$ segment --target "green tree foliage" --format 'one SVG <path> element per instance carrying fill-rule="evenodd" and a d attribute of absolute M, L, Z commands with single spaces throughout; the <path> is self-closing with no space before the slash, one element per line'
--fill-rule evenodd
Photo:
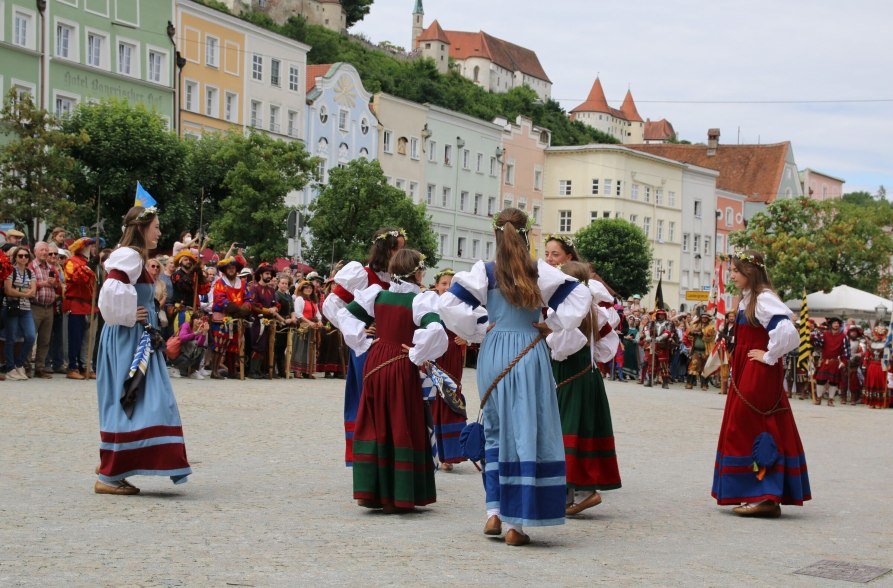
<path fill-rule="evenodd" d="M 144 105 L 114 99 L 95 103 L 82 103 L 62 125 L 62 131 L 72 135 L 84 134 L 91 140 L 71 145 L 66 152 L 80 163 L 79 172 L 70 176 L 75 187 L 74 198 L 91 209 L 80 220 L 85 226 L 94 223 L 96 196 L 101 192 L 101 201 L 104 235 L 111 244 L 120 238 L 120 221 L 134 203 L 137 180 L 149 192 L 158 203 L 163 234 L 162 247 L 171 245 L 181 230 L 189 228 L 198 205 L 198 195 L 184 193 L 185 169 L 183 164 L 186 153 L 183 143 L 165 127 L 165 121 L 157 112 L 149 110 Z"/>
<path fill-rule="evenodd" d="M 768 206 L 767 210 L 754 216 L 749 222 L 746 229 L 732 234 L 732 243 L 740 248 L 756 249 L 766 256 L 767 268 L 774 285 L 783 299 L 799 297 L 804 289 L 810 292 L 820 290 L 827 291 L 838 285 L 844 284 L 871 292 L 877 292 L 889 273 L 890 259 L 893 254 L 893 241 L 884 229 L 893 217 L 886 202 L 858 204 L 845 200 L 816 201 L 806 198 L 778 200 Z"/>
<path fill-rule="evenodd" d="M 388 184 L 378 162 L 359 159 L 350 162 L 346 167 L 332 169 L 329 173 L 329 181 L 310 208 L 309 226 L 314 237 L 307 256 L 310 264 L 316 267 L 328 267 L 333 260 L 365 260 L 370 244 L 371 235 L 381 227 L 392 226 L 405 229 L 407 233 L 407 247 L 419 250 L 426 256 L 429 268 L 437 263 L 437 247 L 436 240 L 424 203 L 416 204 L 401 190 Z"/>
<path fill-rule="evenodd" d="M 623 298 L 636 294 L 645 295 L 649 289 L 652 248 L 644 231 L 635 225 L 623 219 L 600 219 L 579 230 L 575 235 L 574 243 L 579 254 L 586 260 L 592 262 L 596 272 Z"/>
<path fill-rule="evenodd" d="M 5 97 L 0 118 L 0 127 L 9 139 L 0 149 L 0 217 L 11 220 L 24 229 L 31 244 L 41 238 L 36 234 L 38 221 L 43 220 L 51 225 L 71 225 L 77 216 L 77 203 L 70 197 L 73 187 L 68 178 L 78 170 L 78 162 L 67 154 L 67 150 L 86 144 L 89 138 L 83 133 L 68 134 L 58 130 L 56 119 L 45 111 L 37 108 L 28 94 L 17 96 L 14 89 Z"/>
<path fill-rule="evenodd" d="M 341 0 L 341 4 L 346 14 L 346 23 L 348 28 L 352 26 L 357 22 L 361 21 L 369 12 L 374 0 Z"/>
<path fill-rule="evenodd" d="M 309 156 L 301 143 L 275 140 L 262 133 L 252 132 L 246 136 L 236 130 L 211 140 L 214 150 L 209 163 L 218 170 L 225 169 L 220 185 L 211 188 L 212 193 L 222 194 L 210 225 L 210 235 L 222 250 L 233 241 L 247 244 L 247 253 L 257 261 L 270 261 L 287 253 L 286 221 L 289 209 L 285 204 L 285 197 L 289 192 L 302 189 L 312 176 L 316 160 Z M 198 163 L 201 157 L 200 153 L 192 163 Z M 204 153 L 208 153 L 207 145 L 203 145 Z"/>

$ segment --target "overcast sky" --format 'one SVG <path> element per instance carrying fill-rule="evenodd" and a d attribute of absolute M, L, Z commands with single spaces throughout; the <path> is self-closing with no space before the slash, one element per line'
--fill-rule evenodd
<path fill-rule="evenodd" d="M 739 126 L 741 143 L 792 141 L 798 168 L 809 167 L 846 179 L 845 191 L 866 190 L 874 193 L 882 183 L 893 196 L 893 3 L 882 0 L 753 0 L 745 3 L 722 0 L 639 0 L 620 2 L 589 0 L 424 0 L 425 27 L 436 18 L 445 29 L 485 32 L 535 50 L 553 84 L 552 94 L 568 111 L 584 100 L 598 73 L 610 105 L 619 107 L 627 88 L 631 89 L 642 118 L 669 119 L 682 139 L 704 142 L 708 127 L 721 128 L 721 143 L 737 143 Z M 407 48 L 411 34 L 411 13 L 416 0 L 376 0 L 368 17 L 351 29 L 376 41 L 387 40 Z M 892 101 L 872 103 L 769 104 L 669 104 L 648 101 L 790 101 L 794 100 L 888 99 Z"/>

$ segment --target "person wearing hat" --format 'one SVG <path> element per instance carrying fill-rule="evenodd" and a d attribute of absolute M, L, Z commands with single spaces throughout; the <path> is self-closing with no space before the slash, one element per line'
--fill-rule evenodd
<path fill-rule="evenodd" d="M 813 402 L 820 405 L 822 398 L 827 396 L 828 400 L 827 406 L 834 406 L 834 399 L 837 394 L 844 375 L 844 368 L 848 359 L 846 355 L 846 338 L 841 328 L 842 322 L 838 317 L 830 317 L 825 321 L 829 328 L 824 332 L 821 360 L 815 374 L 816 386 L 822 386 L 822 391 Z"/>
<path fill-rule="evenodd" d="M 849 359 L 847 369 L 847 376 L 844 380 L 845 384 L 841 390 L 841 403 L 846 404 L 848 395 L 851 406 L 857 404 L 861 399 L 864 374 L 862 366 L 867 347 L 863 329 L 857 325 L 853 324 L 848 328 L 846 341 Z"/>
<path fill-rule="evenodd" d="M 671 351 L 674 345 L 678 343 L 678 337 L 675 328 L 667 317 L 667 312 L 662 309 L 656 309 L 652 314 L 652 319 L 646 330 L 642 334 L 642 343 L 645 349 L 645 359 L 644 366 L 647 379 L 644 387 L 651 387 L 656 376 L 660 378 L 662 388 L 667 389 L 670 377 L 669 363 Z"/>
<path fill-rule="evenodd" d="M 708 388 L 707 379 L 702 373 L 708 357 L 712 353 L 715 336 L 715 329 L 711 323 L 711 316 L 705 312 L 701 312 L 696 320 L 692 321 L 684 334 L 684 344 L 691 350 L 687 373 L 685 388 L 690 389 L 699 382 L 702 390 L 707 392 Z"/>
<path fill-rule="evenodd" d="M 16 229 L 11 229 L 6 232 L 6 244 L 12 246 L 16 246 L 21 245 L 25 237 L 24 233 Z"/>
<path fill-rule="evenodd" d="M 268 377 L 274 360 L 270 355 L 269 345 L 270 333 L 274 331 L 277 323 L 284 323 L 284 319 L 278 314 L 279 306 L 276 300 L 276 286 L 274 282 L 275 269 L 271 264 L 261 263 L 254 273 L 254 282 L 248 286 L 247 297 L 251 304 L 252 312 L 254 316 L 250 331 L 250 340 L 251 348 L 249 366 L 249 378 L 258 379 Z"/>
<path fill-rule="evenodd" d="M 174 332 L 178 332 L 179 327 L 187 318 L 188 310 L 194 310 L 197 305 L 196 302 L 200 296 L 209 293 L 211 285 L 207 281 L 201 267 L 200 261 L 194 252 L 189 249 L 183 249 L 174 256 L 174 264 L 177 268 L 172 275 L 173 297 L 171 301 L 174 309 Z"/>
<path fill-rule="evenodd" d="M 69 247 L 71 256 L 64 264 L 63 268 L 66 287 L 63 302 L 63 312 L 68 313 L 68 367 L 67 378 L 75 380 L 95 379 L 96 375 L 91 369 L 88 373 L 86 362 L 82 357 L 82 347 L 86 338 L 89 320 L 97 310 L 93 305 L 93 298 L 97 275 L 88 266 L 95 239 L 82 237 L 73 242 Z"/>
<path fill-rule="evenodd" d="M 237 368 L 241 359 L 239 352 L 238 330 L 234 320 L 251 317 L 251 306 L 247 299 L 245 282 L 238 274 L 244 269 L 244 263 L 240 257 L 228 257 L 218 262 L 219 277 L 214 284 L 212 309 L 210 362 L 212 379 L 223 379 L 222 369 L 224 364 Z"/>

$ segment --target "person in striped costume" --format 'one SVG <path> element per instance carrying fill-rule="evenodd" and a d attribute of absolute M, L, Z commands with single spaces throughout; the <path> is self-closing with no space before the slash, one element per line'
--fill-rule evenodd
<path fill-rule="evenodd" d="M 376 283 L 355 294 L 353 301 L 338 313 L 338 321 L 347 345 L 359 356 L 366 355 L 363 377 L 363 391 L 357 414 L 353 446 L 353 496 L 361 507 L 384 509 L 388 513 L 403 512 L 436 502 L 434 470 L 418 367 L 441 356 L 447 351 L 448 339 L 437 312 L 437 294 L 433 291 L 419 293 L 425 269 L 423 255 L 417 251 L 404 249 L 394 254 L 389 267 L 391 282 L 388 291 Z M 367 338 L 366 331 L 374 321 L 377 325 L 375 341 Z"/>
<path fill-rule="evenodd" d="M 358 262 L 351 262 L 346 265 L 334 276 L 335 286 L 330 295 L 325 298 L 322 310 L 323 314 L 335 328 L 341 330 L 338 321 L 339 312 L 352 302 L 356 293 L 372 285 L 377 285 L 386 291 L 390 286 L 388 267 L 391 257 L 406 245 L 406 235 L 405 230 L 388 227 L 377 230 L 373 236 L 366 265 L 362 265 Z M 366 354 L 357 354 L 351 349 L 349 356 L 344 402 L 345 458 L 346 466 L 351 467 L 353 460 L 352 444 L 355 430 L 355 421 L 363 386 L 362 377 Z M 376 332 L 373 324 L 367 330 L 367 335 L 371 337 Z"/>

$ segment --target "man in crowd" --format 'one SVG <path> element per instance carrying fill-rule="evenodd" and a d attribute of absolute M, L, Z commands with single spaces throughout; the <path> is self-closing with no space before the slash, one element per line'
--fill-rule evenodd
<path fill-rule="evenodd" d="M 95 273 L 89 268 L 89 261 L 94 245 L 94 239 L 82 237 L 70 245 L 69 250 L 72 255 L 64 264 L 64 277 L 66 288 L 62 311 L 68 313 L 68 368 L 67 377 L 74 380 L 95 379 L 95 373 L 87 370 L 86 361 L 81 359 L 81 351 L 87 332 L 91 310 L 95 310 L 92 303 L 96 278 Z"/>
<path fill-rule="evenodd" d="M 685 334 L 685 343 L 691 350 L 685 389 L 692 389 L 698 382 L 704 391 L 708 390 L 707 380 L 702 373 L 708 357 L 712 351 L 715 335 L 715 330 L 712 324 L 710 315 L 705 312 L 700 312 L 698 319 L 693 320 Z"/>
<path fill-rule="evenodd" d="M 34 251 L 35 257 L 30 266 L 36 282 L 35 297 L 30 301 L 36 336 L 35 377 L 40 378 L 51 378 L 45 367 L 52 334 L 54 318 L 54 311 L 59 285 L 55 267 L 48 262 L 49 250 L 49 245 L 42 241 L 35 244 Z"/>
<path fill-rule="evenodd" d="M 210 285 L 207 281 L 198 258 L 192 250 L 183 248 L 174 256 L 174 263 L 177 268 L 171 277 L 173 290 L 173 296 L 171 300 L 176 318 L 175 323 L 175 329 L 178 329 L 180 324 L 187 319 L 186 314 L 187 310 L 192 309 L 197 306 L 195 303 L 201 295 L 206 294 L 210 291 Z"/>
<path fill-rule="evenodd" d="M 6 246 L 8 247 L 17 246 L 21 245 L 24 239 L 25 235 L 24 233 L 16 229 L 12 229 L 6 232 Z"/>
<path fill-rule="evenodd" d="M 251 307 L 247 300 L 245 281 L 238 276 L 244 265 L 241 257 L 231 257 L 218 261 L 219 278 L 214 282 L 211 331 L 212 335 L 210 361 L 212 379 L 222 379 L 226 376 L 220 372 L 225 362 L 237 367 L 240 360 L 237 320 L 251 316 Z"/>
<path fill-rule="evenodd" d="M 274 267 L 263 262 L 254 273 L 255 281 L 249 286 L 248 295 L 254 316 L 250 332 L 251 351 L 249 376 L 253 379 L 263 378 L 267 367 L 271 366 L 273 358 L 269 357 L 269 339 L 271 330 L 275 330 L 276 321 L 284 322 L 278 311 L 279 306 L 276 300 L 276 287 L 273 283 L 273 279 L 276 273 Z"/>
<path fill-rule="evenodd" d="M 823 397 L 827 394 L 828 400 L 828 406 L 834 406 L 834 400 L 842 380 L 845 365 L 848 360 L 846 353 L 845 336 L 841 328 L 841 319 L 834 317 L 829 317 L 825 323 L 830 327 L 824 332 L 821 354 L 821 360 L 815 375 L 816 386 L 822 386 L 822 392 L 817 394 L 816 404 L 820 404 Z"/>

